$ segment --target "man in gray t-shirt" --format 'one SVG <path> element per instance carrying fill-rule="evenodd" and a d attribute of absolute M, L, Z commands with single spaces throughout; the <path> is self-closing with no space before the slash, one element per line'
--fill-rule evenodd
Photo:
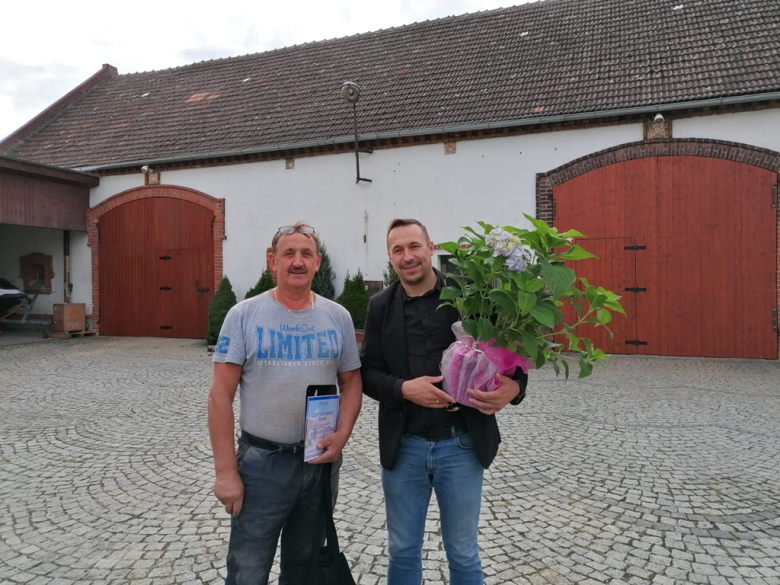
<path fill-rule="evenodd" d="M 209 427 L 215 463 L 216 477 L 214 493 L 232 516 L 226 584 L 267 583 L 280 533 L 281 537 L 280 585 L 300 583 L 319 544 L 323 528 L 323 481 L 337 482 L 337 473 L 324 478 L 322 463 L 334 463 L 334 471 L 340 465 L 342 449 L 348 440 L 360 409 L 362 392 L 359 358 L 351 316 L 343 307 L 311 292 L 311 283 L 320 263 L 319 245 L 313 228 L 301 222 L 280 229 L 273 239 L 269 265 L 277 274 L 277 288 L 235 305 L 226 317 L 215 350 L 213 379 L 209 399 Z M 325 453 L 305 464 L 302 447 L 307 389 L 311 385 L 338 385 L 340 397 L 337 431 L 325 436 L 318 445 Z M 240 384 L 240 437 L 237 453 L 234 446 L 233 399 Z"/>

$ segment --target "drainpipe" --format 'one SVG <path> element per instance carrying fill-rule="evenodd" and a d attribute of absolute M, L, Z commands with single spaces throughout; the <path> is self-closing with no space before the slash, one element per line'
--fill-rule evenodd
<path fill-rule="evenodd" d="M 64 261 L 63 280 L 64 287 L 63 298 L 64 303 L 70 303 L 71 288 L 70 275 L 70 232 L 67 230 L 63 230 L 63 257 Z"/>

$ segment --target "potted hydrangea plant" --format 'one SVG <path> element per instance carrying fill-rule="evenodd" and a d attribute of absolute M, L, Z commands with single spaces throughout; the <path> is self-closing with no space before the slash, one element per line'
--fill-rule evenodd
<path fill-rule="evenodd" d="M 587 323 L 608 329 L 614 311 L 625 315 L 618 295 L 579 278 L 564 262 L 595 257 L 573 241 L 585 237 L 574 229 L 561 234 L 543 221 L 524 215 L 534 229 L 523 229 L 510 226 L 497 227 L 478 221 L 483 233 L 466 226 L 468 234 L 453 242 L 442 243 L 440 247 L 453 255 L 452 263 L 459 272 L 448 276 L 454 284 L 443 289 L 440 297 L 445 304 L 455 307 L 462 320 L 452 326 L 458 340 L 445 351 L 442 363 L 446 391 L 460 404 L 469 405 L 468 389 L 492 390 L 499 385 L 494 376 L 498 373 L 509 375 L 518 366 L 527 372 L 529 361 L 539 368 L 549 362 L 558 376 L 562 370 L 568 380 L 571 362 L 578 362 L 580 378 L 590 375 L 594 364 L 605 361 L 609 356 L 593 345 L 590 339 L 577 337 L 577 327 Z M 569 304 L 577 318 L 567 322 L 562 309 Z"/>

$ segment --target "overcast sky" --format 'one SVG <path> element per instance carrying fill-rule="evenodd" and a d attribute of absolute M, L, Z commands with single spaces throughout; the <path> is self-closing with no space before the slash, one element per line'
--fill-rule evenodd
<path fill-rule="evenodd" d="M 104 62 L 118 68 L 120 74 L 169 68 L 204 60 L 260 52 L 307 42 L 334 38 L 448 16 L 521 4 L 530 0 L 225 0 L 207 2 L 200 0 L 137 0 L 121 2 L 116 0 L 0 0 L 0 138 L 5 137 L 99 70 Z"/>

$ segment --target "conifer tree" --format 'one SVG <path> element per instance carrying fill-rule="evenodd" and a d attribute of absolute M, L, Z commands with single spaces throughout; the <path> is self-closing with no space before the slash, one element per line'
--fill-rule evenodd
<path fill-rule="evenodd" d="M 229 310 L 236 304 L 237 300 L 231 284 L 227 276 L 224 276 L 217 290 L 209 303 L 208 312 L 208 324 L 206 336 L 207 342 L 210 346 L 216 344 L 219 333 L 225 318 Z"/>
<path fill-rule="evenodd" d="M 270 270 L 266 269 L 262 274 L 256 285 L 248 290 L 244 298 L 247 299 L 258 295 L 269 290 L 275 286 Z"/>
<path fill-rule="evenodd" d="M 330 258 L 325 246 L 324 242 L 320 241 L 320 252 L 322 257 L 320 267 L 314 278 L 312 285 L 312 290 L 316 293 L 328 299 L 333 300 L 335 296 L 335 289 L 333 283 L 335 277 L 335 273 L 332 268 Z"/>
<path fill-rule="evenodd" d="M 364 327 L 369 298 L 362 272 L 358 269 L 357 274 L 351 279 L 348 272 L 344 282 L 344 289 L 342 293 L 335 301 L 345 307 L 349 312 L 352 318 L 355 329 L 361 329 Z"/>
<path fill-rule="evenodd" d="M 391 286 L 394 282 L 398 280 L 398 276 L 391 262 L 388 259 L 387 268 L 383 273 L 383 283 L 385 287 Z"/>

